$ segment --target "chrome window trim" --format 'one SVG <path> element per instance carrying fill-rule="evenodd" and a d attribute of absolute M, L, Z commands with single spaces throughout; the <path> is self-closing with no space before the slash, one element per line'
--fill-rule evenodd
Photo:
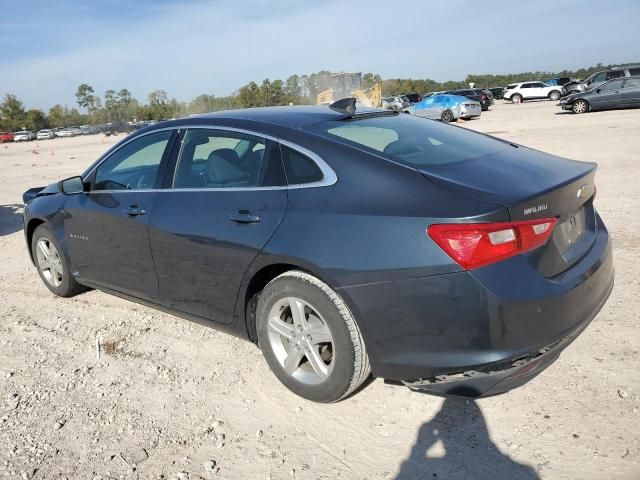
<path fill-rule="evenodd" d="M 160 128 L 137 135 L 121 144 L 118 148 L 102 159 L 83 177 L 83 182 L 94 173 L 96 169 L 127 144 L 141 137 L 162 131 L 171 130 L 205 129 L 227 131 L 249 135 L 273 141 L 293 149 L 311 158 L 320 169 L 324 179 L 314 182 L 299 184 L 289 184 L 281 186 L 253 187 L 236 187 L 184 188 L 146 189 L 102 190 L 89 191 L 88 194 L 115 193 L 169 192 L 236 191 L 286 190 L 291 189 L 316 188 L 334 185 L 337 181 L 337 176 L 333 169 L 316 153 L 295 143 L 271 135 L 234 127 L 210 125 L 184 125 Z M 178 154 L 182 153 L 182 143 Z M 176 161 L 176 169 L 179 162 Z M 183 136 L 181 143 L 185 140 Z"/>

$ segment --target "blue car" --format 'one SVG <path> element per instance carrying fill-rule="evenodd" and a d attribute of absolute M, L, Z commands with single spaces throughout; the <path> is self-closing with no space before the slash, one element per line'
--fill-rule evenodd
<path fill-rule="evenodd" d="M 388 111 L 356 111 L 353 99 L 327 107 L 283 107 L 219 112 L 165 122 L 133 132 L 99 158 L 80 175 L 25 192 L 24 231 L 28 253 L 45 286 L 55 295 L 67 298 L 93 288 L 243 337 L 258 345 L 275 376 L 294 393 L 316 402 L 334 402 L 353 393 L 369 375 L 435 394 L 492 395 L 517 387 L 541 372 L 589 325 L 609 296 L 614 280 L 610 236 L 594 205 L 596 165 L 560 158 L 467 130 Z M 255 361 L 238 357 L 235 362 Z"/>
<path fill-rule="evenodd" d="M 462 96 L 443 94 L 435 94 L 403 110 L 404 113 L 408 113 L 420 117 L 440 120 L 446 123 L 454 121 L 460 118 L 467 119 L 478 117 L 481 115 L 481 103 Z"/>

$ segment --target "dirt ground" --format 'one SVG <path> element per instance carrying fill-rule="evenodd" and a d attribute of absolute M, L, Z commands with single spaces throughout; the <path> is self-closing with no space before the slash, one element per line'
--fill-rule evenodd
<path fill-rule="evenodd" d="M 21 226 L 21 193 L 29 187 L 43 185 L 80 172 L 117 139 L 91 136 L 0 146 L 0 430 L 0 478 L 141 479 L 293 479 L 640 479 L 640 154 L 640 110 L 595 113 L 579 116 L 563 114 L 550 101 L 512 105 L 498 101 L 493 111 L 463 125 L 561 156 L 599 162 L 596 205 L 613 235 L 617 279 L 612 297 L 592 324 L 547 371 L 522 388 L 503 395 L 474 402 L 423 395 L 375 380 L 349 399 L 330 405 L 312 404 L 293 395 L 277 382 L 255 346 L 211 329 L 92 290 L 72 299 L 57 299 L 45 288 L 27 257 Z M 96 358 L 96 337 L 101 338 L 104 352 Z"/>

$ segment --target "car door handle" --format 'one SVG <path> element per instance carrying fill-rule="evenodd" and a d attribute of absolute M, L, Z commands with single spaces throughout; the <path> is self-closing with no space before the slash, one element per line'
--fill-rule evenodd
<path fill-rule="evenodd" d="M 261 220 L 261 216 L 254 214 L 247 210 L 240 210 L 236 212 L 228 215 L 229 220 L 237 223 L 246 224 L 259 223 Z"/>
<path fill-rule="evenodd" d="M 130 216 L 137 216 L 144 215 L 148 212 L 143 208 L 139 208 L 137 205 L 133 205 L 123 210 L 123 213 Z"/>

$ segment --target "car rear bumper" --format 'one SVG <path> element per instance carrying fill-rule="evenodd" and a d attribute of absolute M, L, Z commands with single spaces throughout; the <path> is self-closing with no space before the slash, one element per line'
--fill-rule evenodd
<path fill-rule="evenodd" d="M 614 275 L 612 255 L 608 232 L 598 217 L 598 234 L 590 249 L 581 260 L 565 273 L 553 278 L 545 278 L 532 268 L 525 256 L 520 256 L 470 272 L 459 272 L 392 282 L 345 287 L 339 290 L 356 316 L 366 344 L 374 376 L 404 383 L 414 388 L 443 393 L 452 393 L 459 388 L 480 395 L 494 394 L 513 388 L 531 379 L 555 360 L 563 349 L 593 320 L 608 298 L 613 287 Z"/>

